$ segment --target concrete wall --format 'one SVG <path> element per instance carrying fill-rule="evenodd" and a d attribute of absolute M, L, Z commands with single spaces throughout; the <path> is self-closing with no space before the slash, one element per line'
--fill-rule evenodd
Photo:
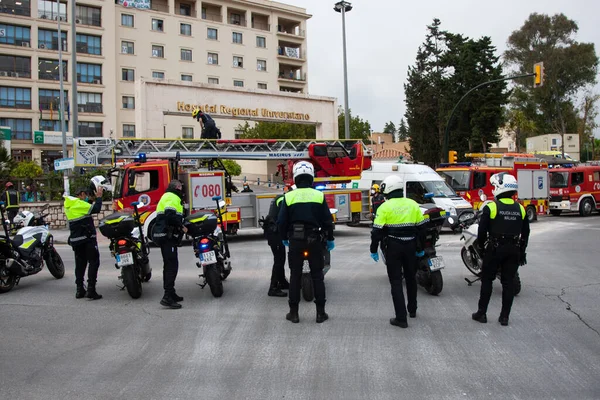
<path fill-rule="evenodd" d="M 218 87 L 204 83 L 184 82 L 169 80 L 140 79 L 136 84 L 136 99 L 135 122 L 140 131 L 138 137 L 153 138 L 173 138 L 181 136 L 182 127 L 196 126 L 195 132 L 199 137 L 199 124 L 191 118 L 191 111 L 196 107 L 201 107 L 215 119 L 223 134 L 224 139 L 234 139 L 234 128 L 247 121 L 287 122 L 316 125 L 317 139 L 327 139 L 336 138 L 338 130 L 337 102 L 335 98 L 253 89 Z"/>
<path fill-rule="evenodd" d="M 68 229 L 64 209 L 63 202 L 40 202 L 38 203 L 21 203 L 20 211 L 26 211 L 37 212 L 46 204 L 50 204 L 49 209 L 44 213 L 48 214 L 46 221 L 52 229 Z M 97 227 L 100 220 L 113 213 L 112 204 L 111 202 L 104 202 L 100 213 L 93 215 L 94 220 Z M 97 235 L 100 235 L 99 231 Z"/>

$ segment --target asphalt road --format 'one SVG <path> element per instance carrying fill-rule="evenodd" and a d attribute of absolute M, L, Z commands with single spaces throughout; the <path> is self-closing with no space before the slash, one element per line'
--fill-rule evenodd
<path fill-rule="evenodd" d="M 551 217 L 534 224 L 527 265 L 520 270 L 524 288 L 515 302 L 509 327 L 501 327 L 496 320 L 500 307 L 500 289 L 495 291 L 488 314 L 490 322 L 484 326 L 469 319 L 477 304 L 479 284 L 468 287 L 463 278 L 470 276 L 460 259 L 459 235 L 443 234 L 439 251 L 448 265 L 444 272 L 444 291 L 436 298 L 420 290 L 418 316 L 405 331 L 388 324 L 393 311 L 384 265 L 374 263 L 368 256 L 369 229 L 339 227 L 330 271 L 326 278 L 329 321 L 316 325 L 314 303 L 301 303 L 300 324 L 286 322 L 287 299 L 267 297 L 271 261 L 270 250 L 260 236 L 243 235 L 231 241 L 233 271 L 225 286 L 225 295 L 217 300 L 198 286 L 198 273 L 190 246 L 180 248 L 180 272 L 177 283 L 178 293 L 185 297 L 182 310 L 167 310 L 158 305 L 162 294 L 160 251 L 154 249 L 151 255 L 155 276 L 144 288 L 143 298 L 134 301 L 116 287 L 118 273 L 104 247 L 98 291 L 105 296 L 100 302 L 74 299 L 73 255 L 68 246 L 58 246 L 69 271 L 63 280 L 54 280 L 47 271 L 25 279 L 13 291 L 0 296 L 0 386 L 3 399 L 471 399 L 493 398 L 534 399 L 600 399 L 600 217 Z"/>

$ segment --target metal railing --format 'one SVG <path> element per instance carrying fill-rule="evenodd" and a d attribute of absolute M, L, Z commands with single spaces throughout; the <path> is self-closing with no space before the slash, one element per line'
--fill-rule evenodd
<path fill-rule="evenodd" d="M 266 31 L 270 31 L 270 24 L 269 24 L 265 22 L 258 22 L 252 21 L 252 28 Z"/>
<path fill-rule="evenodd" d="M 222 15 L 219 13 L 202 12 L 202 19 L 215 22 L 222 22 Z"/>
<path fill-rule="evenodd" d="M 39 71 L 38 74 L 38 79 L 42 80 L 46 80 L 59 81 L 60 79 L 58 72 L 55 73 L 51 72 L 50 73 L 46 72 Z M 68 75 L 65 70 L 63 74 L 63 79 L 68 82 Z"/>
<path fill-rule="evenodd" d="M 168 13 L 169 11 L 169 7 L 168 3 L 166 4 L 163 3 L 163 4 L 152 2 L 151 3 L 151 9 L 154 11 L 156 11 Z"/>
<path fill-rule="evenodd" d="M 61 20 L 61 22 L 67 22 L 67 14 L 65 13 L 61 13 L 53 11 L 50 11 L 38 10 L 38 18 L 43 19 L 54 21 L 58 21 L 58 17 L 60 16 Z"/>
<path fill-rule="evenodd" d="M 78 111 L 84 113 L 102 113 L 103 111 L 103 105 L 100 103 L 88 103 L 84 104 L 78 104 Z"/>
<path fill-rule="evenodd" d="M 23 109 L 31 109 L 31 100 L 15 100 L 11 102 L 10 100 L 0 100 L 0 107 L 2 108 Z"/>
<path fill-rule="evenodd" d="M 38 48 L 40 49 L 53 50 L 58 50 L 58 48 L 59 44 L 57 39 L 55 40 L 47 40 L 39 39 L 38 42 Z M 63 52 L 68 50 L 67 44 L 68 44 L 66 39 L 63 39 L 62 48 Z"/>
<path fill-rule="evenodd" d="M 247 26 L 247 22 L 245 18 L 234 18 L 234 17 L 230 15 L 228 18 L 228 24 L 246 27 Z"/>
<path fill-rule="evenodd" d="M 298 27 L 292 26 L 286 26 L 278 25 L 277 28 L 277 32 L 283 34 L 284 34 L 301 37 L 305 37 L 305 31 L 301 29 L 295 29 Z"/>
<path fill-rule="evenodd" d="M 43 110 L 50 110 L 50 106 L 52 103 L 52 107 L 53 111 L 57 111 L 59 107 L 59 100 L 57 99 L 50 99 L 46 98 L 40 99 L 39 102 L 39 108 Z M 65 98 L 64 104 L 66 109 L 68 105 L 68 102 Z M 66 92 L 64 96 L 67 96 Z"/>
<path fill-rule="evenodd" d="M 298 49 L 298 56 L 295 55 L 290 52 L 286 52 L 285 48 L 290 46 L 279 46 L 278 49 L 278 56 L 287 58 L 292 59 L 302 60 L 305 59 L 305 53 L 304 49 L 300 48 L 296 48 Z M 293 49 L 297 49 L 295 48 L 290 48 Z"/>
<path fill-rule="evenodd" d="M 31 40 L 29 39 L 17 39 L 13 37 L 4 37 L 3 39 L 5 40 L 1 41 L 0 40 L 0 44 L 5 45 L 10 45 L 20 47 L 31 47 Z"/>
<path fill-rule="evenodd" d="M 0 78 L 5 77 L 26 78 L 31 78 L 31 70 L 19 69 L 15 69 L 11 70 L 0 70 Z"/>
<path fill-rule="evenodd" d="M 101 76 L 97 76 L 87 75 L 77 74 L 77 82 L 81 83 L 96 84 L 102 84 L 102 78 Z"/>
<path fill-rule="evenodd" d="M 294 71 L 291 71 L 287 72 L 283 72 L 285 73 L 280 72 L 279 77 L 279 79 L 289 80 L 298 81 L 302 81 L 302 82 L 306 81 L 306 74 L 298 74 Z"/>

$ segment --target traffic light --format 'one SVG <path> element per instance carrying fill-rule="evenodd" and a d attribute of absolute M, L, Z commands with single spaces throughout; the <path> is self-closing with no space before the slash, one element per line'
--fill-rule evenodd
<path fill-rule="evenodd" d="M 454 151 L 452 150 L 448 152 L 448 162 L 451 163 L 456 163 L 457 161 L 457 151 Z"/>
<path fill-rule="evenodd" d="M 544 67 L 543 62 L 539 62 L 539 63 L 534 64 L 534 75 L 535 73 L 534 80 L 534 86 L 535 88 L 543 86 L 544 80 Z"/>

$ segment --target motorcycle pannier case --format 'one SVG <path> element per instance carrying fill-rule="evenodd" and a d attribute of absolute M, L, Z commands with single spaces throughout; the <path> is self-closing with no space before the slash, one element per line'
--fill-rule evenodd
<path fill-rule="evenodd" d="M 195 237 L 203 236 L 213 234 L 218 224 L 218 219 L 212 212 L 202 211 L 190 215 L 185 218 L 186 224 L 188 228 L 188 235 Z"/>
<path fill-rule="evenodd" d="M 102 235 L 110 239 L 126 236 L 130 236 L 132 231 L 135 227 L 135 222 L 133 216 L 129 214 L 125 213 L 121 213 L 117 212 L 110 215 L 101 220 L 99 225 L 99 229 Z"/>

